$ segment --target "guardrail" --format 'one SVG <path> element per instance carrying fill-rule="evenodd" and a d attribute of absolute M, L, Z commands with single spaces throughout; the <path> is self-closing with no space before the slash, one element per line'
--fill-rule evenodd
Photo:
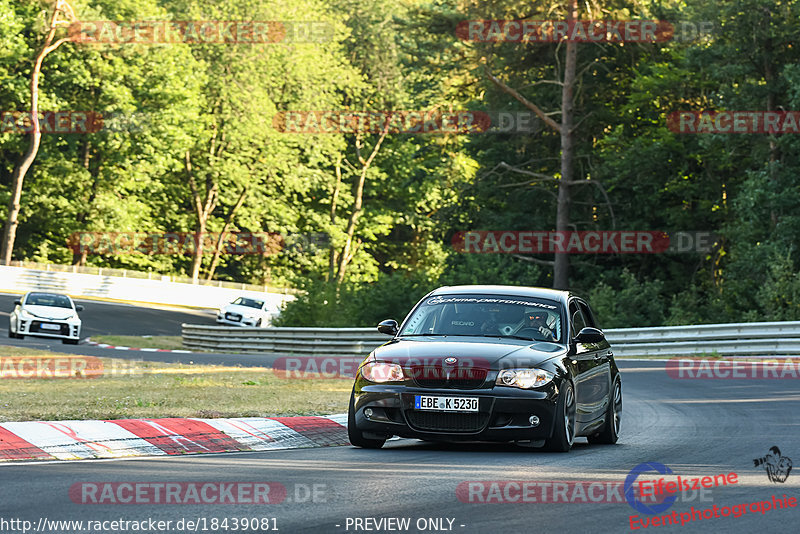
<path fill-rule="evenodd" d="M 666 357 L 705 354 L 727 356 L 783 357 L 800 355 L 800 322 L 762 322 L 758 323 L 746 323 L 615 329 L 607 329 L 605 333 L 617 356 L 662 356 Z M 244 328 L 183 324 L 182 328 L 183 342 L 187 348 L 225 352 L 300 356 L 329 355 L 363 357 L 376 347 L 388 341 L 390 337 L 379 333 L 373 328 Z"/>
<path fill-rule="evenodd" d="M 391 338 L 370 328 L 304 328 L 282 327 L 262 328 L 215 326 L 182 324 L 183 345 L 188 348 L 225 352 L 260 354 L 303 355 L 311 356 L 320 355 L 355 356 L 368 353 L 376 347 L 388 341 Z"/>

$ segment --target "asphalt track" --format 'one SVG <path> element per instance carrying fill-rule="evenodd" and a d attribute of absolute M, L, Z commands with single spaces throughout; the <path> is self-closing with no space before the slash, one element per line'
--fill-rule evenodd
<path fill-rule="evenodd" d="M 270 530 L 257 528 L 247 531 L 312 532 L 458 532 L 462 533 L 539 532 L 631 532 L 629 515 L 641 515 L 626 503 L 562 502 L 470 503 L 459 500 L 456 490 L 460 483 L 470 481 L 624 481 L 630 470 L 642 462 L 659 462 L 683 477 L 712 476 L 735 471 L 739 483 L 707 491 L 705 496 L 687 494 L 663 514 L 770 500 L 773 495 L 800 498 L 800 472 L 792 471 L 785 483 L 770 483 L 763 468 L 754 467 L 753 459 L 764 456 L 772 446 L 779 446 L 783 455 L 800 462 L 800 394 L 796 380 L 675 380 L 666 374 L 663 362 L 621 361 L 624 401 L 621 439 L 616 446 L 590 446 L 581 438 L 569 454 L 548 453 L 505 445 L 477 444 L 436 444 L 396 439 L 377 451 L 345 447 L 127 460 L 0 464 L 0 532 L 22 532 L 2 520 L 25 519 L 37 527 L 39 520 L 137 520 L 172 521 L 168 532 L 194 531 L 175 527 L 180 519 L 198 522 L 197 532 L 224 532 L 222 526 L 212 529 L 212 520 L 229 519 L 227 531 L 233 531 L 233 518 L 275 518 Z M 271 504 L 78 504 L 69 499 L 69 487 L 80 482 L 277 482 L 287 488 L 287 500 Z M 788 508 L 728 517 L 693 521 L 681 526 L 651 526 L 646 532 L 796 532 L 800 508 Z M 354 529 L 354 519 L 410 518 L 409 529 L 377 529 L 372 521 Z M 173 312 L 127 310 L 131 330 L 142 316 L 145 323 Z M 445 518 L 440 529 L 418 529 L 417 520 Z M 90 347 L 52 345 L 56 349 L 89 353 Z M 316 483 L 318 497 L 305 497 Z M 104 532 L 124 532 L 107 523 Z M 76 532 L 65 528 L 50 528 L 47 532 Z M 249 357 L 238 356 L 236 362 L 247 366 Z M 168 329 L 166 321 L 158 318 L 159 328 Z M 185 355 L 197 361 L 201 355 Z"/>
<path fill-rule="evenodd" d="M 76 303 L 83 305 L 85 309 L 79 313 L 82 323 L 82 337 L 104 334 L 125 335 L 181 335 L 181 323 L 216 324 L 214 316 L 209 312 L 188 310 L 154 309 L 141 306 L 76 299 Z M 7 329 L 7 319 L 14 306 L 14 300 L 19 299 L 21 295 L 0 294 L 0 326 Z"/>
<path fill-rule="evenodd" d="M 82 325 L 81 338 L 104 334 L 142 336 L 147 335 L 160 335 L 181 336 L 181 323 L 216 325 L 215 317 L 211 311 L 156 309 L 140 306 L 76 299 L 76 303 L 82 304 L 85 308 L 80 314 Z M 274 358 L 262 356 L 207 353 L 182 354 L 178 353 L 155 353 L 111 350 L 82 344 L 77 346 L 62 344 L 59 339 L 38 338 L 29 336 L 22 340 L 11 339 L 7 337 L 8 317 L 14 306 L 14 300 L 21 297 L 18 295 L 0 294 L 0 346 L 6 345 L 81 355 L 179 363 L 224 364 L 252 366 L 269 365 Z"/>

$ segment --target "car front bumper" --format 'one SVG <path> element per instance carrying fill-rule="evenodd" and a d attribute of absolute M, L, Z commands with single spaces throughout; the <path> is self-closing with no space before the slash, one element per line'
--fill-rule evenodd
<path fill-rule="evenodd" d="M 435 441 L 535 441 L 549 438 L 552 434 L 558 390 L 558 385 L 554 382 L 536 390 L 500 387 L 468 390 L 409 387 L 404 385 L 367 385 L 356 389 L 354 403 L 356 427 L 361 431 L 381 436 L 395 436 Z M 415 395 L 454 397 L 478 397 L 479 412 L 444 412 L 413 409 Z M 530 422 L 531 415 L 540 418 L 537 426 Z M 365 408 L 371 408 L 373 414 L 368 418 L 364 412 Z"/>
<path fill-rule="evenodd" d="M 23 335 L 49 338 L 77 340 L 80 338 L 81 322 L 66 321 L 48 320 L 35 318 L 31 319 L 17 319 L 16 334 Z M 47 329 L 46 325 L 56 325 L 60 328 L 57 330 Z"/>
<path fill-rule="evenodd" d="M 239 321 L 235 321 L 227 319 L 223 316 L 218 315 L 216 321 L 219 324 L 227 325 L 232 326 L 236 326 L 255 327 L 259 319 L 257 318 L 244 317 Z"/>

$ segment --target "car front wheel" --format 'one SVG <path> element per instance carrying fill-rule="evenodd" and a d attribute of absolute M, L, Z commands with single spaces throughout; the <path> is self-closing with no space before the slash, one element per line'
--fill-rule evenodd
<path fill-rule="evenodd" d="M 9 324 L 8 331 L 8 337 L 14 339 L 24 339 L 24 335 L 12 332 L 11 326 Z"/>
<path fill-rule="evenodd" d="M 374 449 L 378 449 L 382 447 L 386 440 L 384 439 L 373 439 L 365 438 L 362 433 L 357 427 L 355 421 L 354 393 L 351 393 L 351 396 L 348 411 L 348 422 L 347 427 L 349 440 L 352 445 L 357 447 Z"/>
<path fill-rule="evenodd" d="M 576 403 L 574 389 L 570 381 L 565 380 L 561 389 L 556 406 L 555 415 L 555 422 L 552 436 L 545 443 L 545 450 L 556 452 L 568 452 L 573 445 L 575 434 L 576 408 Z"/>

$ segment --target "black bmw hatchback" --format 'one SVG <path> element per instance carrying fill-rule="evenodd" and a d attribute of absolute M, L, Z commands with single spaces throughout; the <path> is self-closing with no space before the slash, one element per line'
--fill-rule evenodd
<path fill-rule="evenodd" d="M 622 405 L 621 380 L 611 349 L 586 302 L 572 293 L 547 289 L 507 286 L 459 286 L 439 288 L 425 296 L 411 311 L 401 325 L 391 319 L 378 324 L 378 330 L 394 338 L 371 353 L 358 367 L 348 413 L 348 433 L 352 445 L 378 449 L 392 436 L 438 441 L 513 441 L 523 445 L 568 452 L 577 436 L 586 436 L 590 443 L 617 443 Z"/>

